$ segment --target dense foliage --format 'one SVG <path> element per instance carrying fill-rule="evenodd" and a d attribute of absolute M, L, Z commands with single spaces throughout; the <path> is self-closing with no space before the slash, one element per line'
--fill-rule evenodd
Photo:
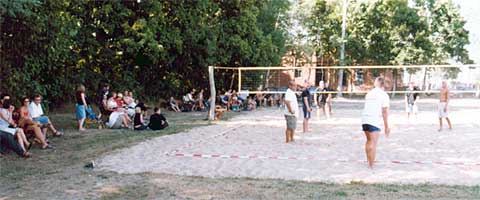
<path fill-rule="evenodd" d="M 460 15 L 459 10 L 450 0 L 417 0 L 413 1 L 405 0 L 383 0 L 361 1 L 349 0 L 347 19 L 347 36 L 345 40 L 346 48 L 346 65 L 397 65 L 428 64 L 446 64 L 451 61 L 468 64 L 472 62 L 469 58 L 465 47 L 469 43 L 468 32 L 465 28 L 465 21 Z M 323 59 L 332 60 L 334 65 L 339 65 L 339 52 L 341 40 L 340 35 L 342 15 L 341 11 L 344 0 L 339 1 L 313 0 L 313 3 L 305 2 L 305 7 L 309 7 L 303 21 L 308 31 L 309 45 L 314 47 L 318 55 Z M 457 73 L 446 73 L 454 77 Z M 456 68 L 451 68 L 452 72 L 456 72 Z"/>
<path fill-rule="evenodd" d="M 0 91 L 9 93 L 16 97 L 38 93 L 45 95 L 51 102 L 62 103 L 72 98 L 76 85 L 83 83 L 92 92 L 102 83 L 110 83 L 115 90 L 131 89 L 144 98 L 166 98 L 172 95 L 178 96 L 193 88 L 204 88 L 208 86 L 207 69 L 208 65 L 241 66 L 279 65 L 285 51 L 286 27 L 281 25 L 289 6 L 289 0 L 269 0 L 265 1 L 245 0 L 147 1 L 69 1 L 48 1 L 34 0 L 22 1 L 0 0 L 1 19 L 0 42 Z"/>
<path fill-rule="evenodd" d="M 58 1 L 38 0 L 0 0 L 0 92 L 6 92 L 15 97 L 40 93 L 52 102 L 57 104 L 71 100 L 76 85 L 83 83 L 92 94 L 102 82 L 110 83 L 115 90 L 131 89 L 143 98 L 154 99 L 178 96 L 193 88 L 204 88 L 208 87 L 207 66 L 266 66 L 279 65 L 287 50 L 301 51 L 310 53 L 314 50 L 322 62 L 332 65 L 338 65 L 341 40 L 342 1 L 324 0 L 302 0 L 298 1 L 282 0 L 186 0 L 182 1 L 124 0 L 101 1 L 73 0 Z M 469 43 L 465 23 L 456 7 L 448 0 L 381 0 L 361 1 L 349 0 L 346 44 L 346 65 L 429 64 L 442 64 L 452 60 L 463 63 L 470 63 L 465 46 Z M 232 83 L 232 75 L 227 71 L 219 75 L 218 84 L 226 86 Z M 300 23 L 300 28 L 291 28 Z"/>

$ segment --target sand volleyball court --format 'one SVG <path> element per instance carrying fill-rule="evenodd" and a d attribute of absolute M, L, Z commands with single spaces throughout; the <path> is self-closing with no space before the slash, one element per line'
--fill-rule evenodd
<path fill-rule="evenodd" d="M 327 120 L 321 115 L 319 119 L 314 114 L 310 124 L 312 133 L 301 133 L 301 116 L 298 122 L 298 128 L 294 143 L 285 144 L 285 122 L 281 109 L 264 108 L 254 112 L 243 112 L 235 118 L 209 126 L 195 128 L 187 132 L 155 138 L 132 147 L 120 150 L 98 159 L 98 170 L 108 170 L 126 174 L 147 172 L 210 177 L 240 177 L 280 179 L 341 183 L 347 183 L 360 181 L 367 183 L 427 183 L 457 185 L 469 185 L 480 184 L 480 99 L 453 99 L 450 104 L 450 116 L 454 127 L 452 131 L 445 130 L 438 133 L 437 100 L 422 99 L 420 103 L 420 114 L 408 124 L 404 110 L 404 101 L 397 100 L 391 102 L 390 122 L 393 126 L 391 136 L 387 139 L 383 134 L 380 138 L 377 151 L 377 161 L 375 169 L 371 170 L 367 168 L 364 149 L 365 137 L 361 131 L 360 118 L 363 100 L 337 100 L 334 105 L 333 117 Z"/>

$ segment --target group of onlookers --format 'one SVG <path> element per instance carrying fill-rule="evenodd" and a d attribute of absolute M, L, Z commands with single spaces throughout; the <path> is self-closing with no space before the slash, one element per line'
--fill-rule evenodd
<path fill-rule="evenodd" d="M 148 129 L 155 130 L 160 130 L 168 126 L 168 123 L 165 117 L 161 114 L 161 110 L 157 107 L 154 108 L 154 114 L 151 115 L 148 121 L 143 118 L 147 115 L 149 107 L 144 103 L 138 99 L 134 99 L 132 91 L 126 90 L 123 93 L 119 92 L 110 92 L 110 85 L 106 84 L 97 92 L 97 105 L 100 111 L 100 115 L 97 117 L 93 114 L 87 114 L 92 113 L 91 109 L 88 105 L 88 102 L 85 96 L 85 87 L 81 84 L 77 89 L 76 96 L 76 111 L 80 131 L 84 131 L 83 124 L 88 115 L 102 123 L 103 123 L 102 117 L 106 119 L 105 126 L 112 129 L 129 128 L 136 130 L 144 130 Z"/>
<path fill-rule="evenodd" d="M 0 152 L 3 153 L 8 149 L 12 150 L 20 156 L 25 157 L 30 157 L 31 153 L 28 152 L 34 142 L 40 144 L 41 149 L 53 149 L 53 146 L 47 138 L 47 131 L 50 130 L 53 136 L 61 136 L 64 134 L 57 130 L 50 120 L 48 116 L 45 115 L 42 105 L 42 95 L 33 95 L 33 102 L 27 97 L 21 98 L 21 108 L 15 108 L 14 102 L 8 94 L 2 94 L 0 101 Z M 29 141 L 28 138 L 34 138 L 33 141 Z"/>

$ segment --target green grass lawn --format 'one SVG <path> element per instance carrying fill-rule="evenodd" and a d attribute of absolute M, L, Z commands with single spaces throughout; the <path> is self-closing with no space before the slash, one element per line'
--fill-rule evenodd
<path fill-rule="evenodd" d="M 170 127 L 161 131 L 146 131 L 140 132 L 129 130 L 90 129 L 87 133 L 81 133 L 75 130 L 76 125 L 74 114 L 67 112 L 71 108 L 52 112 L 50 116 L 53 122 L 66 133 L 64 137 L 50 139 L 55 146 L 56 150 L 40 150 L 38 146 L 34 147 L 32 151 L 35 157 L 28 159 L 19 158 L 13 152 L 5 156 L 0 157 L 0 199 L 153 199 L 480 199 L 480 187 L 424 185 L 395 185 L 355 183 L 349 184 L 332 184 L 277 180 L 273 179 L 225 178 L 216 179 L 199 177 L 191 177 L 163 174 L 144 173 L 140 174 L 118 174 L 113 172 L 93 170 L 83 167 L 86 163 L 110 152 L 133 145 L 151 138 L 165 135 L 178 133 L 194 127 L 209 125 L 209 122 L 204 120 L 207 114 L 203 112 L 189 113 L 176 113 L 166 112 L 165 114 L 170 123 Z M 238 113 L 227 113 L 225 119 L 230 118 Z"/>

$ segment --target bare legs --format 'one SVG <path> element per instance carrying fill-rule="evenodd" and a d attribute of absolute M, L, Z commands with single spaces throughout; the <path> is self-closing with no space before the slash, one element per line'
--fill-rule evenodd
<path fill-rule="evenodd" d="M 26 150 L 25 145 L 28 146 L 30 146 L 30 144 L 26 138 L 25 134 L 24 133 L 23 129 L 18 129 L 15 135 L 16 135 L 17 139 L 17 141 L 21 147 L 25 152 L 27 152 L 27 148 Z"/>
<path fill-rule="evenodd" d="M 303 132 L 305 133 L 309 131 L 308 127 L 308 123 L 309 119 L 308 118 L 304 118 L 303 123 Z"/>
<path fill-rule="evenodd" d="M 294 130 L 288 129 L 286 129 L 286 143 L 293 142 L 294 140 L 293 135 L 294 137 Z"/>
<path fill-rule="evenodd" d="M 439 122 L 440 126 L 438 130 L 438 131 L 442 131 L 443 127 L 443 123 L 442 118 L 439 118 Z M 452 127 L 451 123 L 448 117 L 445 117 L 446 120 L 448 124 L 449 129 L 450 129 L 451 131 Z"/>
<path fill-rule="evenodd" d="M 78 127 L 79 131 L 84 131 L 87 129 L 83 128 L 83 127 L 85 120 L 85 118 L 78 120 Z"/>
<path fill-rule="evenodd" d="M 46 127 L 43 128 L 42 131 L 45 136 L 47 135 L 47 130 L 50 129 L 54 135 L 57 135 L 58 134 L 58 130 L 54 127 L 50 120 L 49 120 L 47 125 L 46 123 Z"/>
<path fill-rule="evenodd" d="M 375 160 L 376 152 L 376 148 L 378 140 L 379 132 L 369 132 L 365 131 L 365 133 L 367 140 L 365 147 L 366 155 L 369 167 L 369 168 L 373 168 L 373 167 Z"/>
<path fill-rule="evenodd" d="M 42 149 L 47 147 L 48 145 L 45 139 L 45 137 L 40 128 L 40 126 L 36 125 L 31 125 L 33 126 L 28 126 L 30 127 L 26 130 L 30 130 L 33 131 L 35 136 L 38 140 L 40 143 L 42 147 Z"/>

